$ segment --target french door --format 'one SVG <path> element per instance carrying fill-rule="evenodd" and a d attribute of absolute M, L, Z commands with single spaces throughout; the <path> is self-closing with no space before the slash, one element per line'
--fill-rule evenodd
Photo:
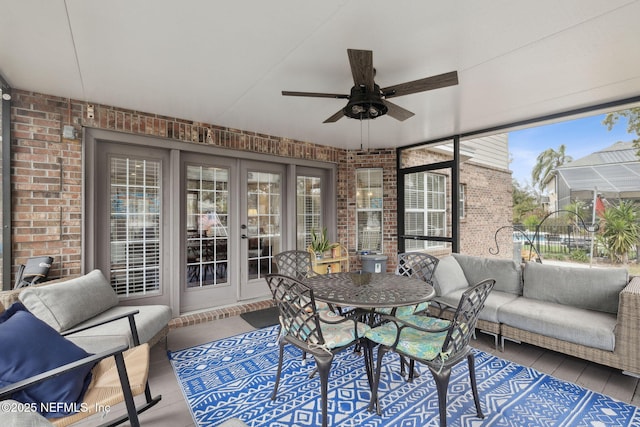
<path fill-rule="evenodd" d="M 182 222 L 180 237 L 182 242 L 181 256 L 183 273 L 180 300 L 181 313 L 221 305 L 227 305 L 236 302 L 237 292 L 237 275 L 232 274 L 234 270 L 233 241 L 237 238 L 232 219 L 237 210 L 232 201 L 238 198 L 233 194 L 238 190 L 233 180 L 236 173 L 236 161 L 228 158 L 188 154 L 184 154 L 182 168 L 183 177 L 181 194 Z"/>
<path fill-rule="evenodd" d="M 285 169 L 284 165 L 250 161 L 241 161 L 240 176 L 242 196 L 240 198 L 240 263 L 240 299 L 248 299 L 269 295 L 264 276 L 274 271 L 273 256 L 281 251 L 288 227 L 283 227 L 284 219 Z M 296 223 L 291 219 L 288 223 L 294 228 Z"/>
<path fill-rule="evenodd" d="M 333 187 L 326 184 L 335 173 L 306 165 L 301 166 L 275 161 L 246 159 L 215 154 L 163 148 L 144 139 L 98 131 L 89 131 L 87 141 L 87 210 L 85 269 L 101 269 L 124 303 L 166 304 L 171 306 L 175 314 L 233 305 L 241 302 L 271 298 L 264 276 L 275 271 L 273 256 L 283 250 L 306 249 L 311 232 L 325 226 L 334 229 L 335 219 L 325 220 L 335 208 Z"/>
<path fill-rule="evenodd" d="M 201 155 L 185 154 L 183 166 L 184 175 L 182 237 L 184 244 L 182 255 L 184 270 L 181 297 L 181 311 L 191 311 L 215 306 L 228 305 L 239 301 L 270 296 L 264 277 L 273 271 L 273 255 L 279 252 L 282 246 L 282 191 L 284 187 L 284 167 L 281 165 Z"/>

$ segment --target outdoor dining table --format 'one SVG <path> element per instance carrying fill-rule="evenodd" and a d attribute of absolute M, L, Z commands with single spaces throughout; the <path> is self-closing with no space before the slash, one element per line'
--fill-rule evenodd
<path fill-rule="evenodd" d="M 422 280 L 392 273 L 374 273 L 358 271 L 359 272 L 344 272 L 313 276 L 305 279 L 304 283 L 312 289 L 316 300 L 343 307 L 353 307 L 363 309 L 372 309 L 386 307 L 393 307 L 408 306 L 431 300 L 435 295 L 434 287 Z"/>
<path fill-rule="evenodd" d="M 392 273 L 374 273 L 358 271 L 359 272 L 343 272 L 313 276 L 305 279 L 304 283 L 313 290 L 315 300 L 325 302 L 335 306 L 346 308 L 351 307 L 355 309 L 354 314 L 372 326 L 377 319 L 375 308 L 408 306 L 417 304 L 431 300 L 435 295 L 435 290 L 430 284 L 422 280 Z M 373 372 L 373 348 L 368 339 L 364 341 L 365 356 L 365 366 L 370 387 L 372 386 Z"/>

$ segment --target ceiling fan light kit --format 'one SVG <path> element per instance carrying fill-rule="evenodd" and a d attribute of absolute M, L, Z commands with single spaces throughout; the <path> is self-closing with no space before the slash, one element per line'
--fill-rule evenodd
<path fill-rule="evenodd" d="M 347 105 L 342 111 L 348 117 L 361 120 L 368 119 L 373 119 L 386 114 L 388 110 L 388 108 L 383 101 L 379 86 L 376 84 L 373 92 L 367 91 L 366 87 L 362 86 L 359 87 L 355 86 L 351 89 L 351 93 Z"/>
<path fill-rule="evenodd" d="M 372 59 L 372 51 L 349 49 L 347 51 L 354 83 L 349 95 L 322 93 L 283 91 L 281 95 L 288 96 L 317 97 L 343 99 L 348 99 L 348 104 L 323 122 L 326 123 L 334 122 L 345 116 L 355 119 L 362 120 L 374 119 L 387 114 L 397 120 L 403 121 L 411 117 L 415 114 L 385 99 L 394 97 L 432 90 L 458 84 L 458 79 L 456 71 L 446 73 L 396 85 L 381 89 L 374 81 L 375 72 Z"/>

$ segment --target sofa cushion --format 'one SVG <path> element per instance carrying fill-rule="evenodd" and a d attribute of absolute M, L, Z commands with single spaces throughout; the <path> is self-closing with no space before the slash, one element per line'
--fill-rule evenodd
<path fill-rule="evenodd" d="M 118 304 L 118 297 L 105 277 L 98 269 L 87 274 L 64 282 L 38 287 L 29 287 L 20 293 L 19 297 L 29 311 L 59 332 L 63 332 L 93 317 Z"/>
<path fill-rule="evenodd" d="M 139 337 L 140 343 L 146 343 L 165 327 L 171 319 L 172 315 L 170 307 L 163 305 L 148 305 L 144 306 L 115 306 L 87 321 L 81 323 L 76 326 L 80 327 L 100 322 L 102 320 L 134 310 L 140 310 L 134 317 Z M 68 339 L 88 351 L 96 353 L 112 347 L 126 343 L 131 347 L 134 345 L 130 330 L 128 319 L 124 318 L 66 336 Z"/>
<path fill-rule="evenodd" d="M 530 262 L 525 265 L 524 272 L 524 296 L 529 298 L 609 313 L 617 314 L 619 299 L 619 294 L 628 282 L 628 271 L 624 268 L 575 268 Z"/>
<path fill-rule="evenodd" d="M 501 306 L 498 313 L 499 321 L 512 327 L 577 344 L 609 351 L 613 351 L 615 347 L 615 334 L 614 330 L 617 322 L 617 315 L 578 308 L 571 306 L 558 304 L 521 297 Z"/>
<path fill-rule="evenodd" d="M 0 325 L 0 340 L 3 349 L 0 353 L 0 387 L 6 386 L 91 355 L 66 339 L 44 322 L 27 311 L 21 304 L 16 303 L 6 312 L 12 315 L 3 315 Z M 12 394 L 14 399 L 23 403 L 36 405 L 40 409 L 39 403 L 60 403 L 53 412 L 44 412 L 43 415 L 50 417 L 68 415 L 73 403 L 79 404 L 91 380 L 90 372 L 94 365 L 85 365 Z M 22 306 L 13 311 L 16 305 Z"/>
<path fill-rule="evenodd" d="M 445 256 L 439 260 L 438 265 L 433 274 L 433 285 L 438 296 L 446 295 L 457 289 L 463 289 L 468 287 L 469 283 L 466 278 L 464 273 L 456 259 L 452 256 Z"/>
<path fill-rule="evenodd" d="M 501 306 L 518 298 L 518 296 L 511 294 L 513 293 L 492 290 L 485 301 L 485 304 L 479 315 L 479 319 L 495 323 L 499 323 L 498 312 Z M 455 308 L 458 306 L 461 297 L 465 289 L 458 289 L 444 296 L 436 298 L 435 300 Z"/>
<path fill-rule="evenodd" d="M 522 278 L 520 265 L 511 259 L 492 258 L 472 256 L 455 253 L 452 256 L 457 260 L 464 273 L 467 280 L 470 285 L 476 284 L 486 279 L 491 278 L 496 280 L 493 290 L 511 293 L 515 295 L 522 295 Z"/>

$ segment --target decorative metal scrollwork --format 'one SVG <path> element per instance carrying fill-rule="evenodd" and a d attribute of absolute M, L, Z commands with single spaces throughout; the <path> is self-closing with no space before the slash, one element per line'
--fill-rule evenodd
<path fill-rule="evenodd" d="M 530 238 L 529 235 L 522 230 L 511 225 L 499 227 L 494 234 L 495 248 L 489 247 L 489 253 L 493 255 L 498 255 L 500 252 L 498 241 L 498 234 L 504 229 L 510 229 L 521 234 L 529 245 L 529 258 L 530 260 L 533 252 L 535 252 L 537 262 L 542 263 L 541 257 L 539 251 L 534 242 L 537 242 L 541 227 L 547 218 L 555 214 L 562 212 L 570 213 L 577 217 L 579 222 L 578 226 L 590 233 L 595 233 L 599 228 L 599 224 L 594 224 L 588 227 L 583 219 L 577 212 L 561 209 L 547 214 L 536 227 L 533 238 Z"/>

